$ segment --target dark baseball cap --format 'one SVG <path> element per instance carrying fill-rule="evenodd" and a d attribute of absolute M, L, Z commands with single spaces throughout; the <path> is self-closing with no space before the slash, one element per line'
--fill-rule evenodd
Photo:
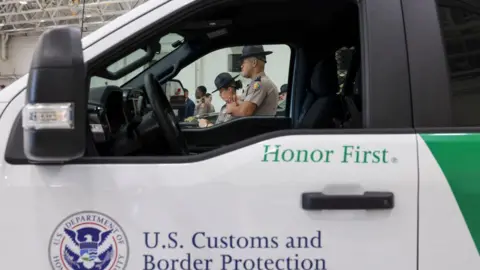
<path fill-rule="evenodd" d="M 287 93 L 288 91 L 288 86 L 287 84 L 283 84 L 280 88 L 280 94 Z"/>
<path fill-rule="evenodd" d="M 241 56 L 239 57 L 241 61 L 242 60 L 249 57 L 255 57 L 265 62 L 266 62 L 266 55 L 268 55 L 272 53 L 271 51 L 264 51 L 264 49 L 262 45 L 255 45 L 253 46 L 247 46 L 243 47 Z"/>
<path fill-rule="evenodd" d="M 224 73 L 220 73 L 215 79 L 214 83 L 217 89 L 211 92 L 213 93 L 218 91 L 222 88 L 225 88 L 231 85 L 231 83 L 235 81 L 235 80 L 239 75 L 232 77 L 233 76 L 229 73 L 225 72 Z"/>

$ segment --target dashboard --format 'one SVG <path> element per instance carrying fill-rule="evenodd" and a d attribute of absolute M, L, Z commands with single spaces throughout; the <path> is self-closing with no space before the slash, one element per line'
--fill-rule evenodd
<path fill-rule="evenodd" d="M 105 142 L 110 139 L 128 123 L 132 122 L 138 116 L 144 115 L 148 109 L 146 95 L 142 89 L 123 89 L 117 86 L 108 85 L 101 87 L 91 88 L 89 94 L 88 110 L 90 127 L 94 137 L 94 142 L 99 143 Z"/>

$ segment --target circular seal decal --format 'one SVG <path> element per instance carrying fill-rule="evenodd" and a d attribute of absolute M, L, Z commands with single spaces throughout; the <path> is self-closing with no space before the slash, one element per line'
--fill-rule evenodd
<path fill-rule="evenodd" d="M 62 221 L 57 227 L 53 233 L 50 241 L 49 252 L 49 258 L 53 269 L 76 270 L 87 270 L 91 269 L 100 270 L 121 270 L 126 268 L 128 260 L 129 251 L 127 238 L 123 230 L 113 219 L 106 215 L 98 212 L 86 211 L 71 215 Z"/>

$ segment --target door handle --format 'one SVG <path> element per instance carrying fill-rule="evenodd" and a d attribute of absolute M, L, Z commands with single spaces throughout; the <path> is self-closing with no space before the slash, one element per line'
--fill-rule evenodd
<path fill-rule="evenodd" d="M 391 192 L 365 192 L 364 194 L 354 195 L 329 195 L 319 192 L 302 193 L 302 208 L 305 210 L 363 210 L 386 209 L 392 209 L 394 206 L 394 194 Z"/>

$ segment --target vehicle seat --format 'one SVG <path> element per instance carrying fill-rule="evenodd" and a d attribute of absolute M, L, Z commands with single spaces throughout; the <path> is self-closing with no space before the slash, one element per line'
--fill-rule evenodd
<path fill-rule="evenodd" d="M 323 128 L 334 128 L 335 126 L 333 119 L 335 111 L 335 105 L 337 102 L 337 92 L 339 91 L 339 87 L 337 69 L 337 63 L 334 55 L 319 62 L 314 68 L 311 79 L 311 84 L 308 90 L 302 107 L 302 111 L 296 128 L 316 129 Z"/>
<path fill-rule="evenodd" d="M 344 124 L 344 128 L 362 128 L 363 124 L 362 124 L 361 99 L 361 77 L 360 56 L 360 52 L 358 49 L 354 52 L 346 80 L 343 93 L 345 101 L 347 105 L 347 109 L 349 116 L 347 120 Z"/>

